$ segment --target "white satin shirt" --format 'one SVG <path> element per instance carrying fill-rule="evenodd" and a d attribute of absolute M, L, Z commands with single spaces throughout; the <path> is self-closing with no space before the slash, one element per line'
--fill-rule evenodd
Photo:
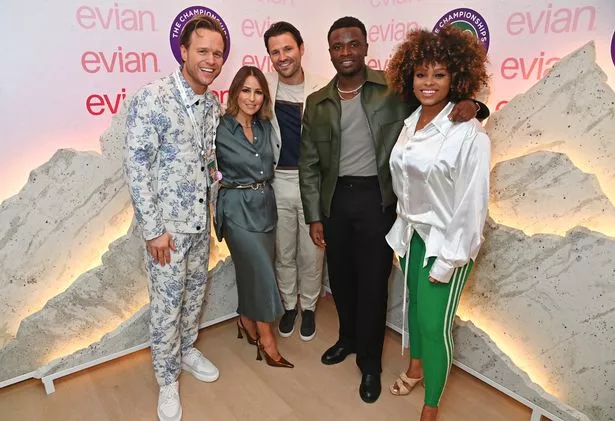
<path fill-rule="evenodd" d="M 406 119 L 398 140 L 391 153 L 390 164 L 394 192 L 398 198 L 396 221 L 386 237 L 387 242 L 398 255 L 402 257 L 409 253 L 410 239 L 415 229 L 426 244 L 425 265 L 429 257 L 436 256 L 429 275 L 440 282 L 449 282 L 455 268 L 464 266 L 471 259 L 475 259 L 483 240 L 482 233 L 487 213 L 489 190 L 490 156 L 490 140 L 477 120 L 454 124 L 447 118 L 455 104 L 449 102 L 436 118 L 419 131 L 414 132 L 422 107 L 420 107 Z"/>

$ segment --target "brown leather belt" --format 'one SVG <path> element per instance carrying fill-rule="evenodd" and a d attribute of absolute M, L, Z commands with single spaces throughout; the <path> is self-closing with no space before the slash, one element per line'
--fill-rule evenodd
<path fill-rule="evenodd" d="M 257 190 L 265 187 L 267 183 L 267 181 L 261 181 L 263 182 L 259 182 L 247 185 L 234 185 L 222 184 L 221 182 L 221 186 L 222 188 L 235 189 L 248 189 Z"/>
<path fill-rule="evenodd" d="M 281 170 L 298 170 L 298 167 L 296 166 L 277 166 L 276 169 Z"/>

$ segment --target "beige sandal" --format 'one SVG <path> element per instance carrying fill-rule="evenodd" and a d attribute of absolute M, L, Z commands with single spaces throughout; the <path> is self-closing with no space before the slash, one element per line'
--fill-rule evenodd
<path fill-rule="evenodd" d="M 417 379 L 409 378 L 403 371 L 399 377 L 394 384 L 390 386 L 390 391 L 393 395 L 398 396 L 403 396 L 408 395 L 417 384 L 423 381 L 423 377 Z"/>

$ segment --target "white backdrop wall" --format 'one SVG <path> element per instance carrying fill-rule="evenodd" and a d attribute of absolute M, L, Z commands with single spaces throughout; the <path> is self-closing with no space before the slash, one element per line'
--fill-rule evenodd
<path fill-rule="evenodd" d="M 4 0 L 0 6 L 0 26 L 5 34 L 0 41 L 5 64 L 0 68 L 0 107 L 2 162 L 0 169 L 0 201 L 16 194 L 26 181 L 29 171 L 45 162 L 60 148 L 100 151 L 99 138 L 126 95 L 149 81 L 173 71 L 177 65 L 170 47 L 169 37 L 173 21 L 184 8 L 199 6 L 214 10 L 227 24 L 231 41 L 230 55 L 220 76 L 213 87 L 226 101 L 226 91 L 235 72 L 243 64 L 251 64 L 272 71 L 261 36 L 272 21 L 287 20 L 295 24 L 303 34 L 306 47 L 304 67 L 329 78 L 334 72 L 328 57 L 326 35 L 328 28 L 336 18 L 346 15 L 356 16 L 366 24 L 370 46 L 367 62 L 370 67 L 384 68 L 394 47 L 402 40 L 407 29 L 419 27 L 433 28 L 442 19 L 453 20 L 451 12 L 463 8 L 469 9 L 461 20 L 469 21 L 489 45 L 492 78 L 491 93 L 487 102 L 492 111 L 501 108 L 509 99 L 533 85 L 557 60 L 590 40 L 596 42 L 598 63 L 607 74 L 611 86 L 615 86 L 615 48 L 612 44 L 615 25 L 615 0 L 469 0 L 464 2 L 440 0 L 210 0 L 206 2 L 146 0 L 67 0 L 56 2 L 36 0 L 32 3 Z"/>

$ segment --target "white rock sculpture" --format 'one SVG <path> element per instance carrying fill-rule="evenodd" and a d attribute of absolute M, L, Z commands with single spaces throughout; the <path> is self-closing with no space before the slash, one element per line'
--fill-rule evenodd
<path fill-rule="evenodd" d="M 555 65 L 547 75 L 525 93 L 515 97 L 500 111 L 496 113 L 488 120 L 486 128 L 492 140 L 492 165 L 538 151 L 548 151 L 564 153 L 583 173 L 595 175 L 601 188 L 611 203 L 615 203 L 615 104 L 615 94 L 606 81 L 606 76 L 595 61 L 595 45 L 591 42 L 567 56 Z M 615 237 L 615 225 L 605 233 Z"/>
<path fill-rule="evenodd" d="M 501 349 L 511 355 L 512 361 L 524 370 L 547 391 L 570 407 L 577 409 L 593 420 L 605 421 L 615 414 L 613 395 L 615 378 L 615 239 L 584 228 L 575 228 L 563 236 L 540 234 L 529 237 L 518 230 L 490 223 L 485 232 L 485 243 L 479 255 L 472 279 L 462 297 L 459 314 L 471 321 L 493 338 L 499 337 Z M 455 356 L 473 367 L 473 362 L 465 356 L 469 347 L 457 347 Z M 546 395 L 535 387 L 536 397 L 529 397 L 512 389 L 529 399 L 543 399 Z M 510 384 L 503 375 L 502 384 Z"/>
<path fill-rule="evenodd" d="M 570 229 L 576 226 L 582 226 L 598 232 L 607 232 L 615 228 L 615 208 L 602 191 L 595 175 L 582 173 L 563 153 L 543 152 L 534 153 L 497 164 L 491 174 L 491 188 L 489 210 L 490 216 L 496 221 L 522 228 L 527 234 L 548 233 L 563 235 Z"/>
<path fill-rule="evenodd" d="M 7 344 L 15 335 L 19 324 L 23 319 L 41 309 L 47 301 L 63 291 L 82 273 L 100 264 L 100 258 L 110 242 L 125 234 L 132 218 L 132 211 L 121 165 L 121 151 L 124 144 L 115 136 L 115 142 L 107 142 L 103 155 L 92 152 L 78 152 L 71 150 L 59 150 L 48 162 L 31 172 L 27 183 L 18 194 L 4 201 L 0 207 L 0 310 L 0 347 Z M 115 117 L 110 132 L 122 132 L 125 117 L 123 113 Z"/>

